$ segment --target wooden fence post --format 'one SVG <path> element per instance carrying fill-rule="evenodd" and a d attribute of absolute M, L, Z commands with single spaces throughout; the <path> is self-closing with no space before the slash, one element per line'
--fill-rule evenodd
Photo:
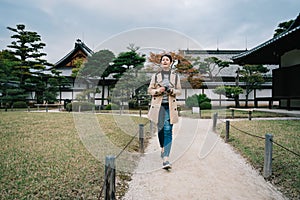
<path fill-rule="evenodd" d="M 266 134 L 265 137 L 265 150 L 264 163 L 263 176 L 266 178 L 270 177 L 272 173 L 272 145 L 273 145 L 272 141 L 273 135 L 271 134 Z"/>
<path fill-rule="evenodd" d="M 139 124 L 139 142 L 140 152 L 143 153 L 144 153 L 144 124 Z"/>
<path fill-rule="evenodd" d="M 226 144 L 229 140 L 229 133 L 230 125 L 230 121 L 228 120 L 226 120 L 226 127 L 225 140 Z"/>
<path fill-rule="evenodd" d="M 249 114 L 248 119 L 251 120 L 252 118 L 252 112 L 253 111 L 249 110 Z"/>
<path fill-rule="evenodd" d="M 218 116 L 218 113 L 214 113 L 213 118 L 213 131 L 217 130 L 216 129 L 217 120 Z"/>
<path fill-rule="evenodd" d="M 106 156 L 105 163 L 105 182 L 104 186 L 105 196 L 105 200 L 115 200 L 115 156 Z"/>

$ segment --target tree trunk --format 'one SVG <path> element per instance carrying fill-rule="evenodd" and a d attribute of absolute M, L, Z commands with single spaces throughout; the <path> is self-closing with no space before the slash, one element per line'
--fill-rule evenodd
<path fill-rule="evenodd" d="M 101 105 L 104 106 L 104 99 L 105 87 L 104 82 L 105 84 L 105 77 L 103 77 L 102 80 L 103 80 L 102 85 L 102 96 Z"/>
<path fill-rule="evenodd" d="M 239 100 L 239 95 L 235 95 L 234 100 L 235 98 L 235 107 L 238 107 L 236 108 L 240 107 Z"/>
<path fill-rule="evenodd" d="M 248 98 L 249 94 L 246 94 L 245 107 L 248 108 Z"/>

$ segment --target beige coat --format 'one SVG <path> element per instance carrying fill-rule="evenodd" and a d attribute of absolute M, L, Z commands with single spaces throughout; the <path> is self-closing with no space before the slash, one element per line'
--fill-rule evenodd
<path fill-rule="evenodd" d="M 158 88 L 162 86 L 162 74 L 159 72 L 152 76 L 151 81 L 148 88 L 148 93 L 152 96 L 150 109 L 148 115 L 149 120 L 150 120 L 157 124 L 158 122 L 158 117 L 163 97 L 163 93 L 160 92 Z M 171 93 L 168 97 L 169 106 L 170 112 L 170 123 L 173 124 L 178 122 L 178 118 L 177 103 L 176 96 L 180 95 L 181 93 L 181 88 L 180 79 L 178 75 L 175 71 L 172 71 L 170 75 L 170 84 L 174 87 L 170 87 L 172 92 Z M 176 81 L 176 86 L 175 84 Z"/>

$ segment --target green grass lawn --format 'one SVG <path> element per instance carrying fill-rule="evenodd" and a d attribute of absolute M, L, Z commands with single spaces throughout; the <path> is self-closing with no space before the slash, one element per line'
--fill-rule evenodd
<path fill-rule="evenodd" d="M 264 162 L 264 150 L 265 140 L 247 135 L 243 131 L 257 136 L 264 137 L 267 132 L 273 135 L 273 140 L 281 145 L 298 154 L 300 153 L 300 120 L 257 120 L 244 120 L 242 121 L 231 121 L 230 124 L 229 144 L 233 146 L 257 169 L 262 173 Z M 269 179 L 279 190 L 291 199 L 300 199 L 300 157 L 291 153 L 292 152 L 287 151 L 275 144 L 273 144 L 273 152 L 272 175 Z M 220 123 L 217 130 L 221 135 L 221 137 L 225 137 L 225 123 Z"/>
<path fill-rule="evenodd" d="M 0 199 L 97 199 L 103 183 L 104 169 L 103 161 L 95 158 L 86 148 L 77 132 L 72 113 L 47 113 L 11 111 L 7 112 L 0 112 L 0 138 L 1 160 L 0 164 L 1 186 Z M 300 145 L 299 133 L 300 129 L 299 121 L 290 120 L 288 121 L 276 120 L 262 121 L 233 121 L 231 125 L 256 135 L 264 137 L 264 133 L 272 133 L 275 141 L 290 149 L 299 153 Z M 292 198 L 299 198 L 300 178 L 299 157 L 292 154 L 275 145 L 273 145 L 273 175 L 270 180 L 274 184 L 284 193 Z M 124 148 L 138 130 L 137 125 L 133 126 L 128 121 L 128 117 L 105 114 L 97 114 L 97 119 L 112 143 L 120 148 Z M 264 141 L 241 133 L 233 128 L 230 129 L 230 143 L 255 166 L 258 170 L 262 170 L 263 163 Z M 126 181 L 130 179 L 130 173 L 117 172 L 117 180 L 116 193 L 120 198 L 126 190 Z M 138 151 L 138 137 L 125 150 L 132 152 Z M 149 120 L 138 117 L 132 117 L 132 123 L 141 124 L 146 124 Z M 272 113 L 253 112 L 253 116 L 274 117 L 279 115 Z M 181 111 L 182 116 L 199 118 L 199 114 L 191 114 L 191 111 Z M 202 111 L 202 117 L 210 118 L 216 110 Z M 231 111 L 218 112 L 220 118 L 231 117 Z M 224 135 L 224 122 L 217 127 L 223 138 Z M 247 118 L 247 113 L 236 111 L 235 116 Z M 149 133 L 148 126 L 145 126 L 145 133 Z M 132 133 L 132 135 L 125 134 L 124 131 Z"/>
<path fill-rule="evenodd" d="M 0 163 L 1 185 L 1 190 L 0 199 L 97 199 L 103 183 L 104 169 L 104 164 L 89 153 L 80 139 L 75 127 L 72 113 L 53 113 L 21 112 L 16 111 L 12 112 L 0 112 L 0 141 L 1 159 Z M 98 115 L 96 116 L 111 139 L 122 148 L 130 141 L 132 137 L 124 133 L 117 126 L 114 119 L 109 115 Z M 116 195 L 123 196 L 126 186 L 125 180 L 130 178 L 129 174 L 117 172 L 117 182 Z M 128 151 L 138 151 L 138 138 L 135 138 L 131 145 L 128 146 Z M 149 120 L 143 118 L 135 117 L 136 123 L 145 123 Z M 138 127 L 133 127 L 132 132 L 138 131 Z"/>

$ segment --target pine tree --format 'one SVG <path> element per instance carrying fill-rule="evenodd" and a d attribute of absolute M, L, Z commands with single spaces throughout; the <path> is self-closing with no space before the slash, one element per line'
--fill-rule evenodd
<path fill-rule="evenodd" d="M 104 105 L 105 91 L 104 86 L 105 88 L 105 78 L 109 76 L 112 72 L 112 62 L 115 57 L 113 53 L 109 50 L 101 50 L 88 57 L 86 63 L 84 63 L 79 71 L 78 70 L 77 77 L 79 78 L 88 80 L 90 78 L 101 78 L 102 80 L 102 89 L 101 94 L 102 92 L 102 98 L 101 105 Z M 95 94 L 100 92 L 100 88 L 92 88 L 92 90 L 91 91 Z M 88 89 L 90 89 L 89 84 L 87 81 L 88 87 Z M 97 87 L 98 84 L 96 82 L 95 86 Z"/>
<path fill-rule="evenodd" d="M 16 28 L 8 27 L 6 28 L 15 33 L 10 37 L 14 40 L 7 47 L 11 49 L 12 54 L 18 59 L 19 63 L 13 66 L 13 70 L 17 78 L 18 76 L 19 92 L 20 94 L 25 95 L 24 93 L 35 92 L 37 101 L 41 103 L 44 99 L 44 92 L 47 88 L 47 84 L 45 82 L 50 76 L 51 78 L 51 73 L 45 73 L 47 66 L 53 66 L 49 63 L 43 58 L 47 54 L 40 51 L 47 45 L 41 41 L 41 36 L 37 32 L 29 31 L 25 30 L 25 25 L 21 24 L 17 24 Z"/>
<path fill-rule="evenodd" d="M 1 106 L 5 107 L 6 109 L 12 105 L 14 101 L 22 101 L 27 96 L 25 95 L 24 94 L 24 90 L 20 90 L 18 78 L 14 69 L 15 66 L 19 65 L 19 61 L 11 52 L 7 50 L 4 50 L 0 52 L 0 98 Z"/>

